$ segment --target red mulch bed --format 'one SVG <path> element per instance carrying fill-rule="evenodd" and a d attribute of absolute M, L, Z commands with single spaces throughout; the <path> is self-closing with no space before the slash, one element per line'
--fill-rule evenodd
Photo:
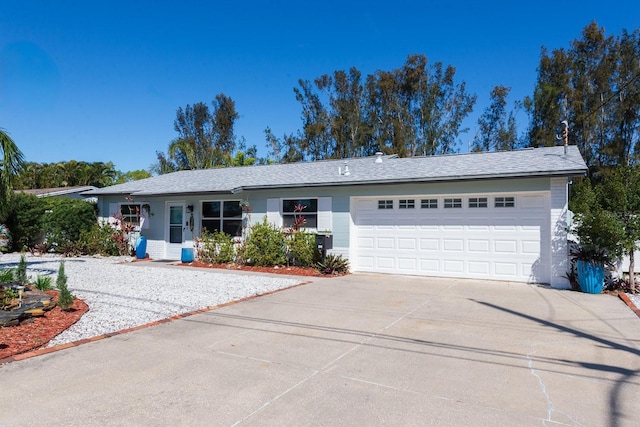
<path fill-rule="evenodd" d="M 0 360 L 35 349 L 42 347 L 52 339 L 78 321 L 89 309 L 86 303 L 79 299 L 75 299 L 73 304 L 68 311 L 64 311 L 57 306 L 51 310 L 45 312 L 43 316 L 37 317 L 33 317 L 22 322 L 16 326 L 0 327 Z M 54 302 L 58 299 L 58 291 L 48 291 L 47 293 L 54 296 Z"/>

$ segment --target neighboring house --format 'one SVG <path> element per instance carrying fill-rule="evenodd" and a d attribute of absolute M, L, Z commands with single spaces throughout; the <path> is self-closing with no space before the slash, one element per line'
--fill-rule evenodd
<path fill-rule="evenodd" d="M 220 230 L 239 237 L 247 217 L 241 209 L 243 202 L 251 206 L 250 223 L 266 220 L 276 225 L 286 227 L 291 224 L 296 203 L 305 205 L 306 228 L 312 231 L 331 231 L 333 235 L 333 252 L 348 257 L 352 271 L 500 280 L 551 284 L 555 287 L 569 287 L 565 276 L 568 266 L 566 226 L 568 187 L 571 176 L 585 175 L 587 168 L 577 148 L 571 145 L 565 155 L 564 146 L 513 151 L 405 158 L 378 155 L 373 157 L 303 163 L 182 171 L 90 191 L 98 200 L 99 215 L 105 219 L 117 211 L 135 221 L 134 213 L 138 207 L 144 218 L 141 232 L 148 240 L 148 253 L 153 258 L 180 259 L 182 245 L 190 245 L 203 229 Z"/>
<path fill-rule="evenodd" d="M 82 194 L 85 192 L 95 190 L 98 188 L 94 186 L 78 186 L 74 187 L 63 187 L 53 188 L 37 189 L 15 190 L 15 193 L 22 193 L 35 195 L 37 197 L 63 197 L 84 200 L 95 201 L 95 198 Z"/>

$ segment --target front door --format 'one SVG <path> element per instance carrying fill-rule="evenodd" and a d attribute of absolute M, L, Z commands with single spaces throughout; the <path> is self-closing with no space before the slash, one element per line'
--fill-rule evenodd
<path fill-rule="evenodd" d="M 185 207 L 185 203 L 169 202 L 167 205 L 167 217 L 166 240 L 167 244 L 166 257 L 170 259 L 180 259 L 182 245 L 184 241 L 184 234 L 186 227 L 184 217 Z"/>

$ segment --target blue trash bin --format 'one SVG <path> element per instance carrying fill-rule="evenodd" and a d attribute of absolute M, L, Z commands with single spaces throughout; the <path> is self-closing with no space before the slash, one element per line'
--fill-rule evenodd
<path fill-rule="evenodd" d="M 184 263 L 189 263 L 194 261 L 194 252 L 193 248 L 182 248 L 181 257 L 181 262 Z"/>
<path fill-rule="evenodd" d="M 146 237 L 142 236 L 139 236 L 136 240 L 135 246 L 136 258 L 138 259 L 142 259 L 146 258 L 146 253 L 147 241 Z"/>

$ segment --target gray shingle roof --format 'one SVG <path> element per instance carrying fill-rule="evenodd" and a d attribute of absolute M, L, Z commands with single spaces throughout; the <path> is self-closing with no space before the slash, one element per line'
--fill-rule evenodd
<path fill-rule="evenodd" d="M 439 156 L 400 158 L 393 156 L 384 156 L 382 163 L 375 163 L 375 157 L 286 164 L 251 166 L 228 168 L 181 171 L 99 189 L 84 194 L 97 195 L 116 194 L 153 195 L 200 193 L 234 193 L 252 189 L 285 188 L 312 186 L 326 186 L 466 180 L 543 176 L 572 176 L 584 174 L 588 169 L 576 146 L 569 146 L 566 157 L 562 146 L 500 152 L 474 153 Z M 348 165 L 349 175 L 345 174 L 345 165 Z"/>

